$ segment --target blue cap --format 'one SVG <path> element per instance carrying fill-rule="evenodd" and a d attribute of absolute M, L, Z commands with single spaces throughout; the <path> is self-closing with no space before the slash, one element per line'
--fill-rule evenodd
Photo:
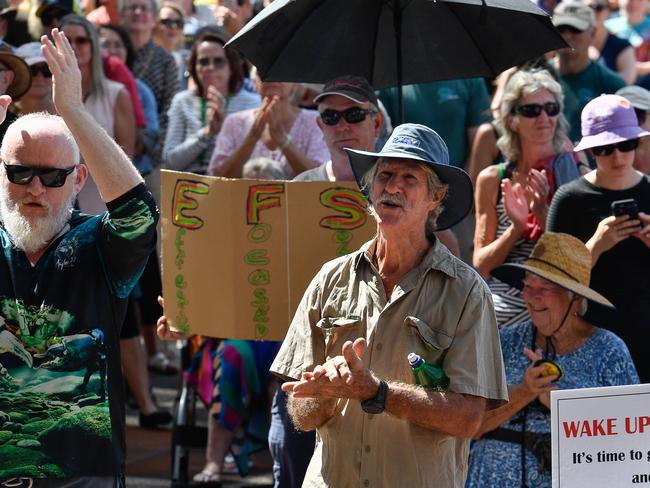
<path fill-rule="evenodd" d="M 364 176 L 371 171 L 379 158 L 400 159 L 406 159 L 424 163 L 432 168 L 444 184 L 450 185 L 443 203 L 444 207 L 437 221 L 436 230 L 443 230 L 451 227 L 462 220 L 471 210 L 473 203 L 473 187 L 469 175 L 463 170 L 450 164 L 447 146 L 441 137 L 433 130 L 423 125 L 407 123 L 397 126 L 379 153 L 356 150 L 345 148 L 357 182 L 364 193 L 370 199 L 369 191 L 363 184 Z"/>

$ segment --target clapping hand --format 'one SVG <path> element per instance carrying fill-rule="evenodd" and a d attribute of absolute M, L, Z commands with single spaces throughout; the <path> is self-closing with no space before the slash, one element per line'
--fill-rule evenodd
<path fill-rule="evenodd" d="M 525 194 L 531 210 L 537 218 L 537 219 L 543 226 L 545 221 L 548 207 L 548 202 L 547 202 L 550 186 L 547 179 L 545 170 L 539 171 L 535 169 L 532 169 L 527 178 L 527 182 L 525 188 Z"/>
<path fill-rule="evenodd" d="M 505 212 L 512 222 L 516 230 L 522 233 L 526 228 L 529 211 L 529 205 L 524 191 L 520 185 L 516 183 L 513 185 L 511 179 L 504 179 L 501 183 L 502 193 Z"/>
<path fill-rule="evenodd" d="M 76 110 L 83 109 L 81 75 L 74 52 L 67 38 L 59 29 L 55 28 L 51 31 L 54 44 L 45 36 L 41 36 L 41 51 L 53 76 L 53 100 L 58 113 L 62 115 Z"/>
<path fill-rule="evenodd" d="M 207 132 L 209 136 L 214 136 L 219 133 L 225 116 L 226 102 L 224 98 L 215 87 L 211 85 L 208 88 L 206 96 L 207 101 L 206 112 Z"/>
<path fill-rule="evenodd" d="M 366 347 L 366 340 L 358 337 L 354 342 L 346 341 L 342 347 L 342 354 L 328 360 L 323 364 L 316 366 L 312 372 L 304 373 L 301 381 L 285 382 L 282 386 L 282 391 L 292 392 L 295 397 L 333 398 L 348 398 L 363 401 L 376 395 L 379 387 L 379 380 L 367 369 L 362 360 Z"/>

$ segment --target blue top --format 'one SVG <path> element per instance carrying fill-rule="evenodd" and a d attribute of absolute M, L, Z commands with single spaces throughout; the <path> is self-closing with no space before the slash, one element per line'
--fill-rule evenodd
<path fill-rule="evenodd" d="M 550 357 L 562 368 L 563 374 L 561 379 L 555 383 L 560 389 L 568 389 L 637 384 L 639 380 L 627 347 L 619 337 L 604 329 L 599 329 L 577 350 L 567 354 Z M 482 439 L 473 443 L 470 454 L 469 469 L 466 488 L 484 487 L 517 488 L 521 487 L 521 445 L 492 439 Z M 522 323 L 500 329 L 500 336 L 508 385 L 521 384 L 530 361 L 523 351 L 524 347 L 531 348 L 533 337 L 533 328 L 530 320 Z M 526 417 L 526 432 L 550 433 L 550 411 L 538 402 L 534 402 L 529 405 Z M 551 471 L 541 471 L 537 460 L 530 452 L 526 451 L 526 483 L 528 487 L 551 487 Z M 523 410 L 503 423 L 500 427 L 520 432 L 522 430 Z"/>
<path fill-rule="evenodd" d="M 153 170 L 152 155 L 158 141 L 160 127 L 159 124 L 156 100 L 152 91 L 146 83 L 139 79 L 136 79 L 136 83 L 142 103 L 146 123 L 146 127 L 143 130 L 143 137 L 144 153 L 134 159 L 134 163 L 139 172 L 144 176 Z"/>

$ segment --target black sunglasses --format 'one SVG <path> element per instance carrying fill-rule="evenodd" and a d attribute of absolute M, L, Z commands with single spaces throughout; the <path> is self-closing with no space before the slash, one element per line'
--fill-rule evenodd
<path fill-rule="evenodd" d="M 637 137 L 637 139 L 631 139 L 620 142 L 616 144 L 612 144 L 601 146 L 591 148 L 591 152 L 596 156 L 610 156 L 616 148 L 621 152 L 629 152 L 636 149 L 638 146 L 639 141 Z"/>
<path fill-rule="evenodd" d="M 354 124 L 360 123 L 366 119 L 367 115 L 377 113 L 377 111 L 372 109 L 365 109 L 358 107 L 352 107 L 342 111 L 338 111 L 331 109 L 326 109 L 322 112 L 320 112 L 320 117 L 323 123 L 329 126 L 333 126 L 337 125 L 342 117 L 344 118 L 347 123 Z"/>
<path fill-rule="evenodd" d="M 75 170 L 77 165 L 62 169 L 54 168 L 38 168 L 19 165 L 11 165 L 3 161 L 8 180 L 12 183 L 20 185 L 28 185 L 36 175 L 38 176 L 43 186 L 51 188 L 57 188 L 62 186 L 66 183 L 67 176 Z"/>
<path fill-rule="evenodd" d="M 593 10 L 598 13 L 599 13 L 608 8 L 606 5 L 602 4 L 591 4 L 590 7 Z"/>
<path fill-rule="evenodd" d="M 218 69 L 224 67 L 228 62 L 225 57 L 204 57 L 197 59 L 197 64 L 203 67 L 207 67 L 211 65 Z"/>
<path fill-rule="evenodd" d="M 40 64 L 32 65 L 30 67 L 31 77 L 35 77 L 40 73 L 43 77 L 47 78 L 51 78 L 52 74 L 47 64 Z"/>
<path fill-rule="evenodd" d="M 514 112 L 527 118 L 536 118 L 541 114 L 542 110 L 550 117 L 557 116 L 560 112 L 560 107 L 559 103 L 555 102 L 547 102 L 543 104 L 529 104 L 519 105 L 515 107 Z"/>
<path fill-rule="evenodd" d="M 159 22 L 163 25 L 169 28 L 171 28 L 175 27 L 179 29 L 183 28 L 184 24 L 184 22 L 180 19 L 176 19 L 166 18 L 164 19 L 160 19 Z"/>

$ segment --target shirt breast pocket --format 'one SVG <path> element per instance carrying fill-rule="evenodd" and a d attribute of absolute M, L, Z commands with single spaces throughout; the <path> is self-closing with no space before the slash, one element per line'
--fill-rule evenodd
<path fill-rule="evenodd" d="M 442 331 L 432 327 L 426 322 L 414 316 L 407 316 L 404 321 L 405 326 L 409 327 L 414 339 L 414 346 L 417 350 L 412 352 L 416 352 L 428 362 L 441 362 L 447 350 L 452 345 L 453 337 Z"/>
<path fill-rule="evenodd" d="M 341 349 L 343 344 L 348 340 L 354 341 L 357 337 L 365 337 L 362 326 L 362 319 L 354 317 L 325 317 L 318 321 L 316 325 L 321 331 L 325 340 L 325 354 L 327 358 L 340 355 L 342 353 Z"/>

